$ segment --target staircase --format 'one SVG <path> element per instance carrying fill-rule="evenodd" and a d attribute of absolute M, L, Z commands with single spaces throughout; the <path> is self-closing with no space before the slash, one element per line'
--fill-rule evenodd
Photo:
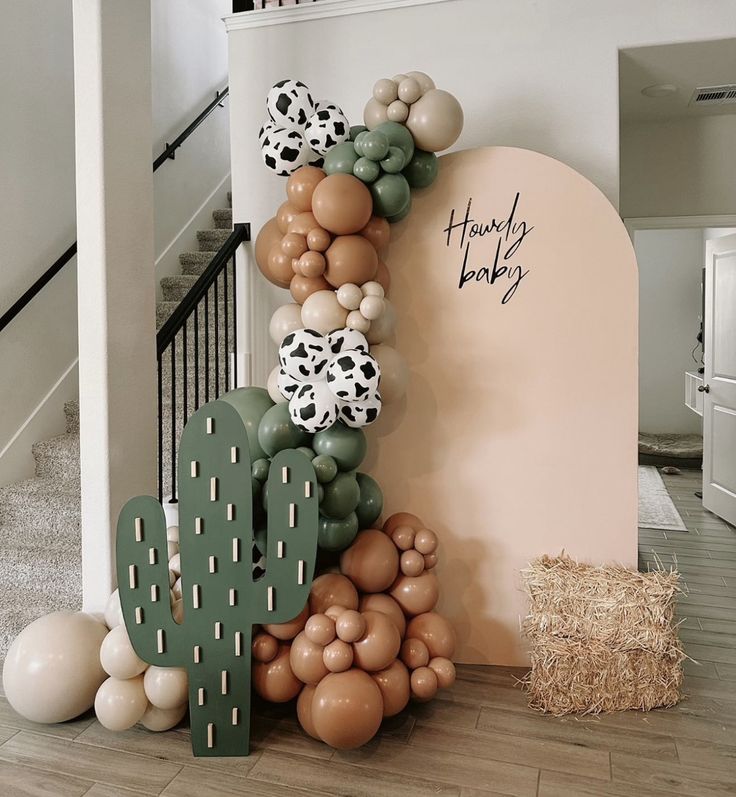
<path fill-rule="evenodd" d="M 0 659 L 4 656 L 10 644 L 20 630 L 35 618 L 52 611 L 81 609 L 81 578 L 79 404 L 75 401 L 65 404 L 66 433 L 34 444 L 35 477 L 0 488 Z M 157 330 L 165 322 L 211 261 L 232 230 L 232 210 L 228 208 L 213 211 L 214 228 L 197 232 L 199 251 L 180 254 L 182 274 L 161 279 L 162 301 L 157 302 L 156 317 Z M 171 433 L 164 426 L 164 485 L 168 484 L 171 462 L 167 452 Z M 164 415 L 171 412 L 171 381 L 165 369 L 163 384 Z M 189 412 L 193 412 L 195 384 L 192 365 L 188 369 Z M 174 405 L 178 434 L 185 423 L 180 395 Z M 204 366 L 199 370 L 200 396 L 203 403 L 205 371 Z M 208 325 L 210 340 L 214 333 L 214 318 L 211 312 Z M 218 326 L 222 335 L 224 328 L 224 314 L 219 312 Z M 200 337 L 204 340 L 204 320 L 200 319 Z M 210 382 L 214 379 L 213 362 L 209 370 Z M 178 368 L 183 362 L 178 355 Z"/>

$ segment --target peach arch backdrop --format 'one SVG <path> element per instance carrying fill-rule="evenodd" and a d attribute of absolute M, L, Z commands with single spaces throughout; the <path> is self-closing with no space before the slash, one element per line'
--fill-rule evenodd
<path fill-rule="evenodd" d="M 527 609 L 518 572 L 533 557 L 562 551 L 593 563 L 616 562 L 637 566 L 637 342 L 638 282 L 634 251 L 618 213 L 596 186 L 569 167 L 540 153 L 514 148 L 488 147 L 442 156 L 438 179 L 431 188 L 415 193 L 412 213 L 394 228 L 388 260 L 393 282 L 390 294 L 397 311 L 397 344 L 412 371 L 406 398 L 385 408 L 377 423 L 367 431 L 372 440 L 367 469 L 383 487 L 387 511 L 414 510 L 441 534 L 441 609 L 459 631 L 458 662 L 520 664 L 527 660 L 518 622 Z"/>

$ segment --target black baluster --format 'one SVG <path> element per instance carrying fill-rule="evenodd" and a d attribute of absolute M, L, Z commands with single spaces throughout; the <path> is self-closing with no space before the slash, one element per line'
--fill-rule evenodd
<path fill-rule="evenodd" d="M 177 502 L 176 492 L 176 422 L 176 336 L 171 341 L 171 412 L 170 416 L 171 436 L 171 503 Z"/>
<path fill-rule="evenodd" d="M 215 398 L 219 398 L 219 386 L 220 382 L 219 363 L 219 324 L 218 277 L 216 275 L 213 283 L 214 307 L 214 331 L 215 339 L 214 344 L 215 366 Z"/>
<path fill-rule="evenodd" d="M 183 423 L 186 424 L 188 417 L 188 371 L 189 363 L 187 339 L 187 332 L 188 316 L 184 321 L 182 329 L 182 349 L 183 353 L 182 357 L 183 399 Z"/>
<path fill-rule="evenodd" d="M 204 297 L 205 317 L 205 369 L 205 403 L 209 402 L 209 353 L 210 355 L 209 346 L 209 294 L 205 293 Z"/>
<path fill-rule="evenodd" d="M 225 368 L 225 392 L 231 389 L 229 378 L 230 376 L 230 368 L 229 363 L 230 359 L 229 342 L 229 326 L 228 305 L 229 301 L 228 290 L 228 269 L 226 263 L 223 270 L 223 279 L 224 309 L 224 346 Z"/>
<path fill-rule="evenodd" d="M 233 363 L 233 387 L 238 387 L 237 362 L 238 358 L 237 341 L 237 297 L 236 274 L 236 255 L 234 251 L 232 261 L 232 284 L 233 306 L 233 350 L 234 354 Z"/>
<path fill-rule="evenodd" d="M 163 406 L 162 383 L 162 355 L 157 356 L 157 371 L 158 383 L 157 387 L 158 399 L 158 413 L 157 417 L 158 425 L 158 492 L 159 502 L 163 502 Z"/>
<path fill-rule="evenodd" d="M 196 304 L 194 308 L 194 378 L 195 382 L 194 399 L 194 404 L 195 412 L 199 407 L 199 391 L 200 387 L 199 382 L 199 333 L 198 304 Z"/>

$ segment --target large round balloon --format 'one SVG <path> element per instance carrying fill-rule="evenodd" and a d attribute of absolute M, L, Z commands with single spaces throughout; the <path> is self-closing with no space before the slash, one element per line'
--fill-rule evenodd
<path fill-rule="evenodd" d="M 306 212 L 311 211 L 312 203 L 312 197 L 317 184 L 326 176 L 323 170 L 313 166 L 303 166 L 292 174 L 287 181 L 286 190 L 289 203 L 300 212 Z"/>
<path fill-rule="evenodd" d="M 298 80 L 292 79 L 284 79 L 274 84 L 267 94 L 266 105 L 269 116 L 274 123 L 293 128 L 297 127 L 302 128 L 314 111 L 315 104 L 309 89 L 305 84 Z"/>
<path fill-rule="evenodd" d="M 384 708 L 384 717 L 394 716 L 404 709 L 408 702 L 411 694 L 410 689 L 410 676 L 406 667 L 400 660 L 394 660 L 387 668 L 371 674 L 382 693 Z"/>
<path fill-rule="evenodd" d="M 342 551 L 351 544 L 358 532 L 358 522 L 356 514 L 353 512 L 343 519 L 331 519 L 320 515 L 318 523 L 318 544 L 320 548 L 329 551 Z"/>
<path fill-rule="evenodd" d="M 182 720 L 188 709 L 188 705 L 186 702 L 181 705 L 173 709 L 168 710 L 160 709 L 150 704 L 141 718 L 140 722 L 147 730 L 155 732 L 160 732 L 172 729 Z"/>
<path fill-rule="evenodd" d="M 289 411 L 292 422 L 300 429 L 308 433 L 313 434 L 328 429 L 337 421 L 339 408 L 336 398 L 325 381 L 316 381 L 301 384 L 289 400 Z"/>
<path fill-rule="evenodd" d="M 407 637 L 419 639 L 423 641 L 427 647 L 431 658 L 439 657 L 451 659 L 454 654 L 456 645 L 456 636 L 455 631 L 448 620 L 435 612 L 426 612 L 411 619 L 407 627 Z"/>
<path fill-rule="evenodd" d="M 91 708 L 98 689 L 107 676 L 100 663 L 100 649 L 107 632 L 106 625 L 86 613 L 58 612 L 36 619 L 15 638 L 6 656 L 3 671 L 3 684 L 6 698 L 17 713 L 29 720 L 39 723 L 57 723 L 73 719 Z"/>
<path fill-rule="evenodd" d="M 288 282 L 278 281 L 271 272 L 269 264 L 269 254 L 273 246 L 279 243 L 282 237 L 282 233 L 279 228 L 277 218 L 272 218 L 262 227 L 257 236 L 255 244 L 255 257 L 257 266 L 265 278 L 277 285 L 284 288 L 288 287 Z"/>
<path fill-rule="evenodd" d="M 258 442 L 265 456 L 271 457 L 280 451 L 289 448 L 297 448 L 310 442 L 308 434 L 300 429 L 292 422 L 289 411 L 289 407 L 287 403 L 273 405 L 263 416 L 258 428 Z"/>
<path fill-rule="evenodd" d="M 361 235 L 371 242 L 371 243 L 379 253 L 386 249 L 390 241 L 390 225 L 385 219 L 379 216 L 372 216 L 368 223 L 360 232 Z"/>
<path fill-rule="evenodd" d="M 356 478 L 360 491 L 359 501 L 355 511 L 357 515 L 360 529 L 364 529 L 371 528 L 380 515 L 383 509 L 383 495 L 380 487 L 376 481 L 370 475 L 363 473 L 357 473 Z"/>
<path fill-rule="evenodd" d="M 370 191 L 372 197 L 374 212 L 377 216 L 386 217 L 390 222 L 410 204 L 410 188 L 406 178 L 401 174 L 384 174 L 371 184 Z"/>
<path fill-rule="evenodd" d="M 294 674 L 290 665 L 290 645 L 282 644 L 275 658 L 268 662 L 254 661 L 252 665 L 252 685 L 256 692 L 267 701 L 278 703 L 288 702 L 297 696 L 302 687 L 302 683 Z"/>
<path fill-rule="evenodd" d="M 388 589 L 397 577 L 399 569 L 399 555 L 395 545 L 381 530 L 367 529 L 360 532 L 351 546 L 342 553 L 340 560 L 341 571 L 350 578 L 360 591 L 369 593 L 382 592 Z"/>
<path fill-rule="evenodd" d="M 390 595 L 398 602 L 405 614 L 409 617 L 429 612 L 434 608 L 439 597 L 439 585 L 436 575 L 431 571 L 425 571 L 420 576 L 412 577 L 401 575 L 397 578 L 390 591 Z"/>
<path fill-rule="evenodd" d="M 273 313 L 269 325 L 269 334 L 274 343 L 279 346 L 287 335 L 302 327 L 301 316 L 301 305 L 294 303 L 290 303 L 281 306 Z"/>
<path fill-rule="evenodd" d="M 438 173 L 438 160 L 434 153 L 416 149 L 413 157 L 402 172 L 411 188 L 425 188 L 432 184 L 436 178 Z"/>
<path fill-rule="evenodd" d="M 367 451 L 367 443 L 365 435 L 360 429 L 351 429 L 338 421 L 333 427 L 315 435 L 311 445 L 316 454 L 329 456 L 334 459 L 340 470 L 347 471 L 356 469 L 363 460 Z"/>
<path fill-rule="evenodd" d="M 311 706 L 311 717 L 314 729 L 320 738 L 333 747 L 340 749 L 354 749 L 368 742 L 377 732 L 383 717 L 383 700 L 381 690 L 374 680 L 364 671 L 357 669 L 351 669 L 344 672 L 328 674 L 316 687 Z"/>
<path fill-rule="evenodd" d="M 334 573 L 326 573 L 314 579 L 310 590 L 309 601 L 309 614 L 323 614 L 329 607 L 338 606 L 354 610 L 358 608 L 358 594 L 352 582 L 345 575 Z"/>
<path fill-rule="evenodd" d="M 326 335 L 336 329 L 344 328 L 347 317 L 348 311 L 339 304 L 336 294 L 333 290 L 320 290 L 308 296 L 303 305 L 301 314 L 303 326 L 317 331 Z"/>
<path fill-rule="evenodd" d="M 368 188 L 354 176 L 340 173 L 336 173 L 328 176 L 317 185 L 312 196 L 312 211 L 320 226 L 337 235 L 347 235 L 358 233 L 369 221 L 372 211 L 372 199 Z"/>
<path fill-rule="evenodd" d="M 339 473 L 332 481 L 324 485 L 324 494 L 319 506 L 320 513 L 329 519 L 342 520 L 355 511 L 360 500 L 360 488 L 356 478 L 353 474 L 345 473 Z M 384 538 L 384 534 L 380 532 Z"/>
<path fill-rule="evenodd" d="M 353 644 L 355 664 L 366 671 L 374 672 L 384 669 L 395 659 L 399 652 L 401 644 L 401 639 L 397 627 L 385 613 L 374 611 L 367 611 L 362 614 L 366 624 L 366 629 L 362 637 Z"/>
<path fill-rule="evenodd" d="M 106 728 L 113 731 L 122 731 L 130 728 L 142 719 L 148 707 L 148 702 L 144 689 L 142 674 L 133 678 L 124 680 L 109 678 L 100 686 L 94 700 L 95 713 L 99 722 Z"/>
<path fill-rule="evenodd" d="M 237 409 L 243 420 L 249 445 L 251 461 L 264 458 L 266 454 L 259 441 L 259 428 L 262 420 L 270 408 L 274 407 L 274 402 L 270 397 L 267 390 L 259 387 L 244 387 L 229 391 L 223 394 L 219 399 L 229 403 Z"/>
<path fill-rule="evenodd" d="M 305 686 L 301 691 L 297 700 L 297 714 L 298 720 L 301 726 L 308 735 L 321 741 L 317 733 L 312 720 L 312 709 L 313 697 L 317 687 L 311 686 Z"/>
<path fill-rule="evenodd" d="M 374 279 L 378 264 L 378 256 L 375 248 L 368 239 L 361 235 L 341 235 L 335 238 L 325 254 L 327 266 L 325 273 L 325 277 L 332 286 L 337 288 L 347 283 L 359 285 Z"/>
<path fill-rule="evenodd" d="M 111 630 L 103 640 L 100 650 L 100 661 L 104 670 L 111 676 L 123 680 L 131 678 L 140 674 L 148 667 L 147 663 L 138 657 L 131 643 L 125 625 L 119 625 Z"/>
<path fill-rule="evenodd" d="M 461 133 L 464 121 L 462 108 L 456 98 L 448 92 L 436 88 L 428 91 L 419 99 L 412 104 L 406 126 L 413 136 L 416 146 L 429 152 L 435 152 L 443 150 L 453 145 Z"/>
<path fill-rule="evenodd" d="M 321 334 L 313 329 L 303 328 L 292 332 L 284 338 L 279 348 L 279 362 L 283 370 L 290 376 L 301 381 L 314 381 L 324 379 L 331 354 L 328 342 Z"/>
<path fill-rule="evenodd" d="M 346 141 L 349 135 L 349 123 L 343 112 L 338 108 L 334 106 L 317 110 L 307 121 L 304 133 L 308 143 L 313 151 L 324 156 L 335 146 Z"/>
<path fill-rule="evenodd" d="M 148 701 L 153 705 L 164 710 L 171 710 L 187 702 L 188 692 L 188 678 L 186 669 L 173 667 L 160 667 L 152 665 L 146 671 L 144 675 L 144 688 Z"/>
<path fill-rule="evenodd" d="M 269 130 L 264 137 L 261 143 L 261 152 L 263 161 L 265 166 L 280 176 L 288 176 L 302 166 L 307 164 L 316 157 L 309 147 L 301 132 L 292 128 L 282 127 L 277 127 Z"/>
<path fill-rule="evenodd" d="M 304 628 L 310 613 L 306 603 L 304 607 L 297 616 L 286 622 L 275 624 L 271 623 L 263 625 L 263 630 L 270 635 L 281 641 L 287 641 L 292 639 L 298 635 Z"/>
<path fill-rule="evenodd" d="M 400 606 L 391 596 L 384 593 L 363 594 L 360 599 L 359 607 L 360 612 L 373 611 L 378 611 L 383 613 L 389 617 L 396 626 L 401 638 L 403 638 L 406 630 L 406 619 Z"/>

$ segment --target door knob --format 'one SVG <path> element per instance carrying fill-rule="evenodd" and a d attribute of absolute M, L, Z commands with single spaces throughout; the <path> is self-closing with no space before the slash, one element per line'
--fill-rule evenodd
<path fill-rule="evenodd" d="M 698 392 L 710 393 L 710 389 L 709 385 L 705 384 L 707 385 L 702 385 L 698 386 Z"/>

